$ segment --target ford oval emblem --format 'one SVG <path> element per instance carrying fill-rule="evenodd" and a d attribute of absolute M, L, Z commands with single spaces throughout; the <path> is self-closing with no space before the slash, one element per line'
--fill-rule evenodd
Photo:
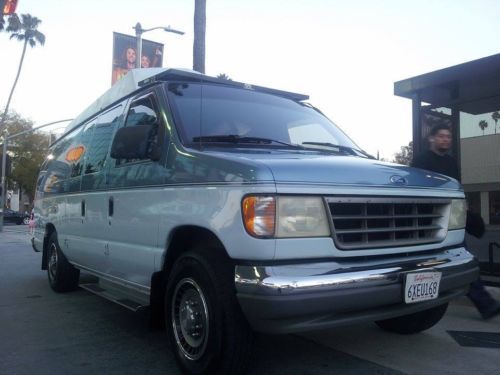
<path fill-rule="evenodd" d="M 399 175 L 394 175 L 390 177 L 390 182 L 396 185 L 407 185 L 407 179 Z"/>

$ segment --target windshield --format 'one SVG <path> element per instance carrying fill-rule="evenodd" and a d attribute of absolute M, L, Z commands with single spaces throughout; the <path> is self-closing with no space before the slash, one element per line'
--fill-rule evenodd
<path fill-rule="evenodd" d="M 185 144 L 192 145 L 201 143 L 206 144 L 227 144 L 231 146 L 272 147 L 284 147 L 296 145 L 300 145 L 308 149 L 324 149 L 326 144 L 341 146 L 349 148 L 360 149 L 338 127 L 309 105 L 278 96 L 252 90 L 215 85 L 191 83 L 169 83 L 167 87 L 169 99 L 173 106 L 175 119 Z M 251 139 L 256 140 L 261 138 L 267 142 L 234 142 L 239 139 L 246 140 Z"/>

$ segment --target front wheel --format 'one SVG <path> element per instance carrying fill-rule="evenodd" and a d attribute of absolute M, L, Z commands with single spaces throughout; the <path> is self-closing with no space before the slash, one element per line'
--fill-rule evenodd
<path fill-rule="evenodd" d="M 442 305 L 422 311 L 411 314 L 389 319 L 377 321 L 375 322 L 379 327 L 385 330 L 401 334 L 411 334 L 420 332 L 428 329 L 432 327 L 440 321 L 444 315 L 448 306 L 448 302 Z"/>
<path fill-rule="evenodd" d="M 78 286 L 79 277 L 80 271 L 72 266 L 68 261 L 62 252 L 59 246 L 56 233 L 54 232 L 50 237 L 48 244 L 47 255 L 47 271 L 49 283 L 52 289 L 57 292 L 65 292 L 75 290 Z"/>
<path fill-rule="evenodd" d="M 252 343 L 252 332 L 240 309 L 234 290 L 234 267 L 226 257 L 221 256 L 218 249 L 195 249 L 180 256 L 175 263 L 169 278 L 165 295 L 165 314 L 167 333 L 177 360 L 184 371 L 191 374 L 215 373 L 220 374 L 241 374 L 246 366 Z"/>

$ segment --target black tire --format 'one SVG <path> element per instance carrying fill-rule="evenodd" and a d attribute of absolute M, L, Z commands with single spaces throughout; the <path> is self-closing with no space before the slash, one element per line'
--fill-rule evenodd
<path fill-rule="evenodd" d="M 26 218 L 23 218 L 22 224 L 26 225 L 30 224 L 29 223 L 30 218 L 28 217 L 24 217 Z"/>
<path fill-rule="evenodd" d="M 411 314 L 384 320 L 376 321 L 376 324 L 381 328 L 388 331 L 403 334 L 411 334 L 420 332 L 429 329 L 439 322 L 444 315 L 448 307 L 448 303 L 426 310 Z"/>
<path fill-rule="evenodd" d="M 242 313 L 236 298 L 234 283 L 234 266 L 230 260 L 220 255 L 220 250 L 213 248 L 204 249 L 198 248 L 181 255 L 175 262 L 168 281 L 165 296 L 165 321 L 168 337 L 177 361 L 184 372 L 191 374 L 242 374 L 247 366 L 253 341 L 253 333 Z"/>
<path fill-rule="evenodd" d="M 47 247 L 47 271 L 49 283 L 53 290 L 59 293 L 75 290 L 78 286 L 80 271 L 71 265 L 62 252 L 59 246 L 56 231 L 50 237 Z"/>
<path fill-rule="evenodd" d="M 16 221 L 16 225 L 20 225 L 23 224 L 23 219 L 20 219 Z"/>

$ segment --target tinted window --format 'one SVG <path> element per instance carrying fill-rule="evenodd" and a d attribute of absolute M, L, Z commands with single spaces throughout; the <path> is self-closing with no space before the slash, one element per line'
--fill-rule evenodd
<path fill-rule="evenodd" d="M 195 138 L 201 136 L 234 135 L 242 137 L 261 137 L 283 142 L 301 144 L 305 142 L 325 142 L 358 148 L 346 135 L 324 116 L 306 104 L 282 97 L 252 90 L 213 85 L 187 84 L 168 83 L 168 90 L 169 100 L 175 106 L 176 123 L 180 124 L 184 142 L 193 144 Z"/>
<path fill-rule="evenodd" d="M 66 154 L 66 159 L 71 165 L 71 177 L 76 177 L 81 176 L 83 171 L 84 161 L 87 156 L 95 125 L 95 121 L 92 121 L 84 126 L 82 131 L 75 138 L 70 148 Z"/>
<path fill-rule="evenodd" d="M 86 156 L 85 174 L 95 173 L 100 171 L 104 168 L 114 131 L 120 119 L 123 110 L 123 106 L 119 106 L 99 116 L 99 117 L 93 127 L 93 134 L 89 153 Z"/>
<path fill-rule="evenodd" d="M 71 175 L 74 163 L 71 162 L 71 157 L 68 161 L 67 155 L 70 150 L 73 143 L 83 128 L 79 127 L 59 140 L 52 148 L 46 160 L 45 166 L 47 171 L 43 182 L 40 182 L 42 189 L 45 193 L 59 193 L 63 192 L 63 182 L 68 179 Z"/>
<path fill-rule="evenodd" d="M 122 159 L 116 160 L 115 168 L 109 168 L 107 188 L 159 185 L 165 182 L 167 170 L 161 163 L 155 162 L 149 159 Z M 158 137 L 164 137 L 163 130 L 160 130 L 164 123 L 160 119 L 160 113 L 157 99 L 152 92 L 133 101 L 130 106 L 125 121 L 124 127 L 149 125 L 153 125 L 153 131 L 149 143 L 150 151 L 157 146 L 161 147 L 164 141 Z"/>
<path fill-rule="evenodd" d="M 153 125 L 158 123 L 157 107 L 154 100 L 152 96 L 148 96 L 135 101 L 131 105 L 128 112 L 125 126 L 148 125 Z"/>
<path fill-rule="evenodd" d="M 150 125 L 156 126 L 155 130 L 151 136 L 149 141 L 149 145 L 152 146 L 158 143 L 158 137 L 159 115 L 158 106 L 156 100 L 151 94 L 133 101 L 130 106 L 126 116 L 125 127 L 135 126 Z M 149 161 L 149 159 L 139 160 L 141 159 L 118 159 L 116 162 L 116 166 L 126 163 L 141 161 Z"/>

